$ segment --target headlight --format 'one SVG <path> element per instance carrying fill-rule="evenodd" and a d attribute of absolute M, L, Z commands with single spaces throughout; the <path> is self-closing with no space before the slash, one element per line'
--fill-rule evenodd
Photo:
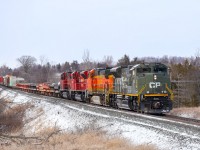
<path fill-rule="evenodd" d="M 153 108 L 156 109 L 162 108 L 161 107 L 161 103 L 159 102 L 154 102 L 153 104 Z"/>
<path fill-rule="evenodd" d="M 154 80 L 157 80 L 157 75 L 154 75 Z"/>

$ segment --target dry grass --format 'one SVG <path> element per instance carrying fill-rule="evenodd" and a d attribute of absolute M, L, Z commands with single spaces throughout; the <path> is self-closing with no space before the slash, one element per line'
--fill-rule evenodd
<path fill-rule="evenodd" d="M 3 104 L 4 106 L 4 111 L 0 113 L 0 129 L 1 127 L 0 133 L 4 133 L 15 132 L 19 131 L 23 126 L 23 118 L 25 111 L 29 106 L 28 104 L 20 105 L 16 105 L 12 107 L 9 107 L 5 109 L 6 105 L 6 102 L 3 102 L 0 104 L 5 103 Z"/>
<path fill-rule="evenodd" d="M 13 104 L 10 100 L 6 99 L 0 99 L 0 135 L 3 134 L 15 133 L 21 130 L 22 129 L 24 125 L 23 118 L 25 114 L 26 109 L 27 109 L 34 106 L 29 103 L 21 104 L 17 104 L 13 105 Z"/>
<path fill-rule="evenodd" d="M 7 103 L 5 99 L 0 99 L 0 114 L 4 111 L 6 107 L 5 107 Z"/>
<path fill-rule="evenodd" d="M 46 129 L 38 133 L 38 135 L 42 135 L 44 137 L 44 141 L 40 143 L 28 143 L 21 145 L 14 143 L 8 146 L 0 146 L 1 149 L 9 150 L 13 150 L 17 147 L 21 150 L 28 150 L 32 149 L 45 150 L 134 150 L 155 150 L 156 148 L 151 145 L 146 145 L 136 146 L 132 144 L 125 139 L 124 139 L 117 137 L 112 137 L 112 138 L 107 136 L 104 131 L 98 131 L 90 130 L 81 132 L 69 133 L 61 133 L 55 132 L 58 130 L 52 129 Z M 49 135 L 53 135 L 51 136 L 49 138 Z M 56 134 L 51 134 L 54 133 Z"/>
<path fill-rule="evenodd" d="M 4 110 L 0 114 L 0 150 L 13 150 L 17 149 L 24 150 L 30 150 L 34 149 L 41 150 L 134 150 L 152 150 L 156 149 L 154 146 L 145 144 L 140 146 L 134 145 L 127 140 L 116 136 L 115 137 L 107 136 L 109 135 L 94 123 L 89 126 L 82 129 L 77 128 L 76 132 L 67 133 L 65 132 L 61 132 L 56 128 L 46 128 L 39 131 L 30 137 L 29 137 L 19 134 L 23 132 L 23 128 L 24 124 L 23 119 L 26 109 L 32 107 L 32 105 L 28 104 L 15 105 L 11 108 L 7 101 L 0 101 L 3 106 L 0 105 L 1 110 Z M 40 113 L 43 109 L 38 109 L 37 112 Z M 17 132 L 17 136 L 10 136 Z"/>
<path fill-rule="evenodd" d="M 193 107 L 189 108 L 184 107 L 180 108 L 175 108 L 169 113 L 172 115 L 180 116 L 185 117 L 193 118 L 198 119 L 200 119 L 200 107 Z"/>

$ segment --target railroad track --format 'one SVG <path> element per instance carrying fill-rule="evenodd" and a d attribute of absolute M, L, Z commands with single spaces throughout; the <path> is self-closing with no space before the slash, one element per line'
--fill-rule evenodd
<path fill-rule="evenodd" d="M 90 117 L 94 120 L 98 120 L 100 123 L 105 122 L 110 125 L 103 126 L 103 129 L 105 126 L 105 130 L 115 128 L 117 128 L 116 132 L 121 131 L 118 133 L 130 133 L 131 136 L 135 135 L 137 139 L 141 133 L 141 137 L 146 136 L 149 138 L 150 142 L 155 138 L 155 142 L 159 142 L 162 144 L 166 139 L 170 144 L 171 148 L 167 147 L 167 149 L 172 149 L 176 148 L 178 146 L 189 149 L 199 149 L 200 137 L 200 125 L 196 125 L 200 122 L 198 121 L 191 121 L 191 119 L 187 119 L 185 122 L 185 118 L 180 117 L 176 117 L 168 115 L 155 115 L 135 113 L 131 111 L 120 109 L 114 109 L 110 107 L 104 107 L 97 105 L 64 99 L 62 98 L 52 97 L 30 93 L 24 92 L 25 91 L 16 90 L 12 93 L 13 89 L 8 89 L 5 87 L 4 90 L 8 90 L 8 93 L 11 93 L 9 98 L 14 99 L 19 93 L 19 96 L 23 95 L 29 100 L 33 101 L 38 106 L 52 105 L 50 107 L 58 107 L 56 108 L 62 107 L 63 112 L 71 112 L 68 114 L 76 114 L 84 117 L 85 116 Z M 58 109 L 56 109 L 55 114 L 59 114 Z"/>
<path fill-rule="evenodd" d="M 182 117 L 171 115 L 166 114 L 162 116 L 165 118 L 170 119 L 176 121 L 181 121 L 182 122 L 191 124 L 200 126 L 200 120 L 196 119 Z"/>
<path fill-rule="evenodd" d="M 153 114 L 143 114 L 134 112 L 130 110 L 119 108 L 121 109 L 116 109 L 111 107 L 107 107 L 95 104 L 84 103 L 80 101 L 76 100 L 77 101 L 71 100 L 67 100 L 66 98 L 56 97 L 50 97 L 50 99 L 49 100 L 49 96 L 35 94 L 33 93 L 29 93 L 16 89 L 12 89 L 8 88 L 11 90 L 17 91 L 18 93 L 27 94 L 31 96 L 32 95 L 44 98 L 47 101 L 53 104 L 59 103 L 57 102 L 59 101 L 63 103 L 67 103 L 66 102 L 73 104 L 76 104 L 86 106 L 99 108 L 105 110 L 113 110 L 119 112 L 123 114 L 124 113 L 136 116 L 147 117 L 162 119 L 169 120 L 181 123 L 184 123 L 192 125 L 200 126 L 200 120 L 196 119 L 182 117 L 170 115 L 168 114 L 157 115 Z M 4 87 L 0 86 L 5 90 L 8 87 Z M 48 100 L 47 98 L 48 96 Z"/>

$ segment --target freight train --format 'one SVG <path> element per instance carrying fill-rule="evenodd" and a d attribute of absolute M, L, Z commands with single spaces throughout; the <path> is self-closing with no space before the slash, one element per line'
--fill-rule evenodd
<path fill-rule="evenodd" d="M 120 66 L 109 68 L 97 68 L 90 70 L 83 71 L 65 72 L 61 74 L 60 82 L 57 84 L 43 83 L 39 84 L 25 83 L 17 83 L 15 87 L 25 91 L 29 92 L 42 94 L 50 96 L 64 97 L 70 100 L 78 100 L 83 102 L 96 104 L 110 107 L 119 108 L 129 109 L 135 111 L 145 113 L 152 113 L 159 114 L 169 112 L 172 108 L 173 95 L 170 84 L 170 78 L 168 68 L 167 66 L 161 63 L 141 63 L 141 64 L 125 66 Z"/>

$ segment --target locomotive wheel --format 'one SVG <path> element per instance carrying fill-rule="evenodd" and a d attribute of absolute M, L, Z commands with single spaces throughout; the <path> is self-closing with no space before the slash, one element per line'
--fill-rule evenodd
<path fill-rule="evenodd" d="M 105 105 L 105 95 L 101 95 L 103 96 L 100 96 L 100 102 L 102 106 Z"/>
<path fill-rule="evenodd" d="M 67 99 L 71 100 L 71 97 L 69 92 L 67 92 L 66 96 L 67 94 Z"/>
<path fill-rule="evenodd" d="M 134 111 L 138 111 L 137 98 L 133 97 L 129 97 L 128 104 L 129 108 Z"/>
<path fill-rule="evenodd" d="M 75 93 L 73 92 L 71 92 L 71 98 L 72 100 L 76 100 L 75 97 Z"/>
<path fill-rule="evenodd" d="M 55 97 L 63 98 L 61 94 L 62 93 L 55 93 L 54 96 Z"/>
<path fill-rule="evenodd" d="M 113 107 L 113 101 L 112 103 L 113 99 L 113 95 L 110 95 L 109 100 L 109 106 L 112 107 Z"/>
<path fill-rule="evenodd" d="M 84 102 L 86 102 L 85 94 L 83 92 L 81 95 L 81 100 Z"/>
<path fill-rule="evenodd" d="M 111 107 L 118 109 L 119 108 L 116 101 L 116 95 L 110 95 L 110 101 L 109 102 Z"/>
<path fill-rule="evenodd" d="M 119 108 L 117 104 L 117 103 L 113 97 L 110 101 L 110 106 L 117 109 Z"/>
<path fill-rule="evenodd" d="M 116 101 L 113 101 L 113 107 L 117 109 L 119 108 Z"/>
<path fill-rule="evenodd" d="M 86 99 L 86 103 L 90 103 L 91 101 L 91 97 L 93 96 L 88 96 Z"/>
<path fill-rule="evenodd" d="M 128 101 L 128 105 L 131 110 L 134 110 L 133 101 L 134 100 L 129 99 Z"/>
<path fill-rule="evenodd" d="M 63 98 L 63 92 L 60 92 L 60 97 Z"/>

